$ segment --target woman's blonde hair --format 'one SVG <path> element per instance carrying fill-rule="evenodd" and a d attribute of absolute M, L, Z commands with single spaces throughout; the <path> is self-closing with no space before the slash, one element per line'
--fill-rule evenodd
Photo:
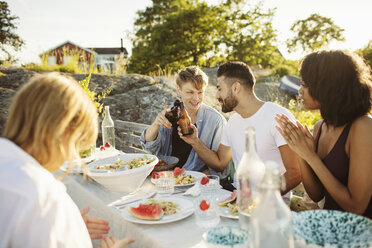
<path fill-rule="evenodd" d="M 71 160 L 79 157 L 78 153 L 81 148 L 89 147 L 96 140 L 98 128 L 97 111 L 93 103 L 74 79 L 55 73 L 47 73 L 49 74 L 38 75 L 30 79 L 30 81 L 21 87 L 14 97 L 9 110 L 9 114 L 4 132 L 4 136 L 16 144 L 32 156 L 43 166 L 50 171 L 57 170 L 64 160 Z"/>

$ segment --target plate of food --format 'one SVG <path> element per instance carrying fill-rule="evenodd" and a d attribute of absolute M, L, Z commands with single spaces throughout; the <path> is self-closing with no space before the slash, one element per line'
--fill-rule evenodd
<path fill-rule="evenodd" d="M 216 203 L 218 207 L 219 216 L 232 219 L 239 219 L 238 214 L 238 209 L 236 200 L 237 198 L 237 191 L 235 190 L 232 192 L 225 191 L 219 195 L 217 200 Z"/>
<path fill-rule="evenodd" d="M 294 234 L 295 242 L 300 245 L 309 244 L 324 247 L 354 248 L 359 247 L 372 247 L 372 221 L 369 219 L 359 215 L 335 210 L 309 210 L 296 213 L 293 214 Z"/>
<path fill-rule="evenodd" d="M 169 156 L 157 155 L 159 161 L 155 166 L 153 170 L 154 171 L 164 171 L 172 169 L 176 166 L 179 160 L 178 158 L 173 156 Z"/>
<path fill-rule="evenodd" d="M 177 167 L 173 170 L 175 185 L 175 187 L 186 187 L 194 185 L 194 184 L 202 178 L 205 174 L 195 171 L 187 171 L 178 167 Z M 154 184 L 160 172 L 152 172 L 152 176 L 151 181 Z"/>
<path fill-rule="evenodd" d="M 133 203 L 129 205 L 121 211 L 121 215 L 127 220 L 133 223 L 142 224 L 163 224 L 177 221 L 185 218 L 194 213 L 193 204 L 190 200 L 178 197 L 156 197 L 150 199 L 144 200 L 140 202 Z"/>

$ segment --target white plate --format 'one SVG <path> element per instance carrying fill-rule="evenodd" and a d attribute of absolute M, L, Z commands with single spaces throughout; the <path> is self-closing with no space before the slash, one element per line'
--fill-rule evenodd
<path fill-rule="evenodd" d="M 177 204 L 180 209 L 181 210 L 177 213 L 172 215 L 165 215 L 159 220 L 143 220 L 136 218 L 129 213 L 129 207 L 138 207 L 140 203 L 147 203 L 148 200 L 144 200 L 140 202 L 133 203 L 127 206 L 125 209 L 121 210 L 121 215 L 127 220 L 133 223 L 144 224 L 163 224 L 177 221 L 185 218 L 191 215 L 194 211 L 193 207 L 193 203 L 189 200 L 179 197 L 155 197 L 156 200 L 172 201 Z"/>
<path fill-rule="evenodd" d="M 223 217 L 233 219 L 239 220 L 239 216 L 238 215 L 234 215 L 230 213 L 227 206 L 221 206 L 217 203 L 216 202 L 218 212 L 221 217 Z M 225 199 L 229 197 L 230 196 L 232 192 L 230 192 L 224 191 L 219 194 L 218 197 L 217 201 L 220 201 Z"/>
<path fill-rule="evenodd" d="M 218 211 L 220 216 L 223 217 L 227 218 L 234 219 L 238 220 L 240 218 L 238 217 L 240 216 L 236 215 L 231 214 L 227 207 L 228 206 L 224 207 L 218 205 Z"/>
<path fill-rule="evenodd" d="M 200 172 L 194 171 L 186 171 L 185 173 L 186 175 L 190 175 L 196 178 L 195 182 L 187 184 L 175 184 L 175 187 L 185 187 L 195 185 L 195 183 L 199 181 L 200 179 L 201 181 L 201 178 L 205 176 L 205 174 Z M 151 181 L 154 185 L 155 183 L 155 179 L 151 178 Z"/>

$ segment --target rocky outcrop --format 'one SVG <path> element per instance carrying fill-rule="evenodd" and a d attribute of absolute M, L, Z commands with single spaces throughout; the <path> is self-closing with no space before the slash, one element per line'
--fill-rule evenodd
<path fill-rule="evenodd" d="M 158 113 L 167 105 L 171 105 L 177 97 L 176 86 L 173 76 L 153 77 L 136 74 L 128 74 L 123 76 L 99 74 L 92 74 L 90 82 L 90 88 L 96 90 L 96 92 L 101 92 L 107 89 L 111 89 L 111 92 L 101 101 L 106 105 L 110 106 L 110 112 L 113 119 L 119 119 L 134 122 L 149 124 L 153 121 Z M 8 109 L 12 97 L 18 88 L 36 74 L 46 72 L 37 72 L 29 71 L 23 68 L 0 68 L 0 72 L 6 75 L 0 76 L 0 133 L 4 127 Z M 283 96 L 276 83 L 260 83 L 256 85 L 255 91 L 258 96 L 265 100 L 274 100 Z M 206 91 L 204 99 L 205 103 L 220 110 L 219 104 L 215 97 L 216 93 L 216 69 L 212 68 L 205 70 L 211 80 Z M 69 74 L 77 80 L 83 80 L 88 75 L 82 74 Z M 230 115 L 224 115 L 228 118 Z"/>

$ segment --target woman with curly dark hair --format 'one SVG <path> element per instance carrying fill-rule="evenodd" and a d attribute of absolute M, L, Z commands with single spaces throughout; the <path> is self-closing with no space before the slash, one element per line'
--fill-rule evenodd
<path fill-rule="evenodd" d="M 299 92 L 305 109 L 320 109 L 322 119 L 314 127 L 314 137 L 308 129 L 298 122 L 294 125 L 285 115 L 278 115 L 276 119 L 280 126 L 278 129 L 286 140 L 292 150 L 296 152 L 299 159 L 303 183 L 306 190 L 311 199 L 317 202 L 325 197 L 324 209 L 342 210 L 366 216 L 372 219 L 372 203 L 371 199 L 372 191 L 372 119 L 371 115 L 372 89 L 372 79 L 371 70 L 360 57 L 347 51 L 336 50 L 334 51 L 321 51 L 312 53 L 306 56 L 302 62 L 300 72 L 302 79 L 302 84 Z"/>

